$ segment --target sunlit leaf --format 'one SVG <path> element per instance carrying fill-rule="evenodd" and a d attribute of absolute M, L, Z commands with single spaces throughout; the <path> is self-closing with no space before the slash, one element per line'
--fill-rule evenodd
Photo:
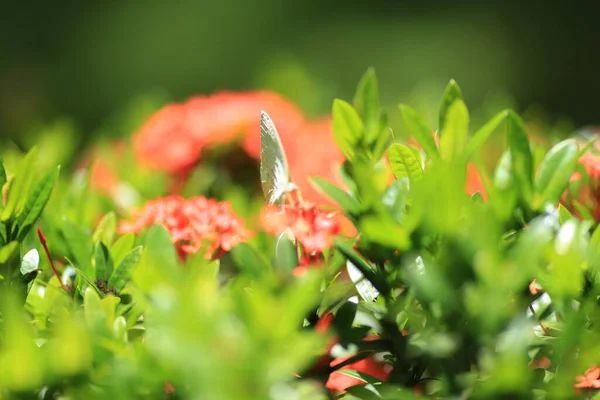
<path fill-rule="evenodd" d="M 16 226 L 18 227 L 17 238 L 18 241 L 23 241 L 33 225 L 40 216 L 50 197 L 60 169 L 59 166 L 57 169 L 48 173 L 38 184 L 34 189 L 27 200 L 22 211 L 18 216 L 16 222 Z"/>
<path fill-rule="evenodd" d="M 459 99 L 449 106 L 445 120 L 445 124 L 440 139 L 440 149 L 442 156 L 445 160 L 451 160 L 460 157 L 464 152 L 467 140 L 469 124 L 469 116 L 468 111 L 463 101 Z"/>
<path fill-rule="evenodd" d="M 542 207 L 545 203 L 556 204 L 565 190 L 574 171 L 577 164 L 578 156 L 578 146 L 574 139 L 570 139 L 559 143 L 548 152 L 542 161 L 535 179 L 535 186 L 536 194 L 539 198 L 537 208 Z"/>
<path fill-rule="evenodd" d="M 322 192 L 332 199 L 344 209 L 347 213 L 354 214 L 358 213 L 360 210 L 360 204 L 358 200 L 348 193 L 326 180 L 318 177 L 311 177 L 310 179 L 314 186 L 315 186 Z"/>
<path fill-rule="evenodd" d="M 439 158 L 439 151 L 435 143 L 432 130 L 427 125 L 421 116 L 413 109 L 405 105 L 400 105 L 400 109 L 405 123 L 410 133 L 424 150 L 429 157 L 435 160 Z"/>
<path fill-rule="evenodd" d="M 422 167 L 419 161 L 408 147 L 401 144 L 396 143 L 391 145 L 388 151 L 388 158 L 390 165 L 390 167 L 396 179 L 400 179 L 407 176 L 412 184 L 421 180 L 423 175 Z"/>
<path fill-rule="evenodd" d="M 335 99 L 333 105 L 333 109 L 332 113 L 333 117 L 332 126 L 335 140 L 346 158 L 351 161 L 354 159 L 356 151 L 363 138 L 364 126 L 359 116 L 352 106 L 343 100 Z"/>
<path fill-rule="evenodd" d="M 141 258 L 142 252 L 142 246 L 138 246 L 129 252 L 117 266 L 110 277 L 108 284 L 108 286 L 115 289 L 119 291 L 123 290 L 123 289 L 129 281 L 131 277 L 131 273 L 134 268 L 138 265 Z"/>
<path fill-rule="evenodd" d="M 363 76 L 360 81 L 353 101 L 354 107 L 364 122 L 364 126 L 366 143 L 370 143 L 374 141 L 379 133 L 380 114 L 379 91 L 375 70 L 370 67 Z"/>
<path fill-rule="evenodd" d="M 440 133 L 442 136 L 446 125 L 446 121 L 447 115 L 449 111 L 450 106 L 457 100 L 462 100 L 462 92 L 456 81 L 452 78 L 447 85 L 443 94 L 442 99 L 439 115 L 439 125 Z"/>

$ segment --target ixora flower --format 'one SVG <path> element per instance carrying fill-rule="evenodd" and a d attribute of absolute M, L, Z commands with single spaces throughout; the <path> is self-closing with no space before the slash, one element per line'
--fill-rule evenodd
<path fill-rule="evenodd" d="M 326 250 L 332 246 L 334 236 L 340 233 L 341 227 L 340 217 L 338 213 L 324 210 L 309 202 L 299 202 L 279 207 L 272 206 L 267 208 L 263 220 L 263 226 L 268 233 L 275 234 L 286 232 L 290 238 L 301 245 L 304 253 L 309 257 L 317 257 Z"/>
<path fill-rule="evenodd" d="M 170 233 L 172 241 L 176 246 L 181 257 L 203 250 L 206 259 L 219 258 L 225 253 L 229 251 L 236 245 L 249 239 L 251 232 L 245 228 L 244 222 L 236 215 L 229 202 L 220 202 L 200 196 L 186 199 L 176 195 L 148 201 L 142 209 L 132 211 L 133 221 L 121 221 L 119 228 L 120 233 L 137 233 L 150 225 L 161 224 Z"/>
<path fill-rule="evenodd" d="M 579 172 L 573 173 L 570 180 L 570 186 L 563 196 L 561 202 L 575 215 L 580 217 L 580 213 L 575 204 L 576 202 L 583 206 L 590 212 L 594 219 L 600 220 L 600 156 L 598 153 L 600 150 L 598 143 L 595 148 L 582 155 L 578 162 L 584 168 L 586 176 Z"/>
<path fill-rule="evenodd" d="M 260 137 L 260 111 L 267 108 L 277 123 L 282 136 L 290 134 L 305 121 L 300 110 L 290 102 L 276 94 L 268 91 L 256 92 L 220 92 L 208 97 L 200 96 L 192 97 L 183 103 L 169 104 L 151 116 L 133 137 L 133 145 L 139 161 L 148 166 L 172 173 L 186 171 L 199 160 L 203 149 L 207 146 L 232 142 L 239 138 Z M 251 144 L 245 145 L 253 152 Z"/>
<path fill-rule="evenodd" d="M 335 141 L 331 127 L 331 117 L 326 117 L 316 121 L 307 121 L 301 111 L 291 102 L 272 92 L 266 91 L 255 92 L 222 92 L 207 96 L 195 96 L 182 103 L 169 104 L 151 116 L 134 135 L 133 144 L 138 160 L 145 166 L 165 171 L 171 174 L 184 174 L 200 160 L 202 151 L 206 148 L 214 145 L 234 143 L 239 140 L 242 148 L 254 160 L 260 160 L 260 112 L 265 109 L 276 124 L 279 135 L 286 152 L 293 180 L 302 191 L 306 199 L 313 201 L 322 201 L 326 199 L 309 184 L 308 177 L 316 175 L 343 185 L 336 172 L 345 160 Z"/>
<path fill-rule="evenodd" d="M 596 366 L 592 366 L 586 370 L 583 376 L 576 376 L 577 383 L 574 385 L 576 389 L 600 389 L 600 368 Z"/>

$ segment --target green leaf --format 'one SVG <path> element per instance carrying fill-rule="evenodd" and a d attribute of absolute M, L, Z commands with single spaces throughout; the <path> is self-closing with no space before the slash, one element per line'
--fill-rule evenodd
<path fill-rule="evenodd" d="M 270 272 L 271 268 L 268 262 L 264 259 L 263 255 L 250 245 L 247 243 L 240 243 L 232 249 L 231 252 L 232 257 L 235 264 L 241 272 L 246 273 L 254 278 L 259 278 Z"/>
<path fill-rule="evenodd" d="M 395 222 L 400 223 L 407 203 L 409 195 L 409 182 L 408 178 L 402 178 L 394 181 L 386 190 L 383 195 L 382 200 L 383 205 L 388 209 Z"/>
<path fill-rule="evenodd" d="M 443 158 L 447 160 L 452 160 L 462 156 L 466 145 L 469 125 L 469 116 L 467 108 L 463 101 L 459 99 L 450 105 L 445 120 L 445 124 L 440 139 L 440 150 Z"/>
<path fill-rule="evenodd" d="M 396 179 L 400 179 L 407 176 L 412 184 L 421 180 L 423 176 L 423 171 L 421 165 L 409 147 L 396 143 L 391 145 L 388 151 L 388 158 L 390 165 L 390 167 Z"/>
<path fill-rule="evenodd" d="M 357 304 L 353 303 L 347 300 L 337 311 L 333 322 L 338 331 L 342 331 L 346 330 L 351 329 L 356 315 L 357 309 Z"/>
<path fill-rule="evenodd" d="M 296 246 L 293 241 L 290 240 L 286 232 L 283 232 L 278 238 L 275 251 L 275 265 L 278 270 L 283 272 L 286 274 L 291 274 L 295 268 L 299 265 L 297 252 L 296 251 Z"/>
<path fill-rule="evenodd" d="M 451 79 L 447 85 L 443 94 L 440 108 L 439 119 L 439 128 L 441 131 L 440 133 L 441 135 L 446 127 L 446 120 L 449 109 L 452 104 L 457 100 L 463 100 L 462 92 L 460 88 L 454 79 Z"/>
<path fill-rule="evenodd" d="M 22 212 L 18 216 L 16 222 L 16 227 L 18 227 L 17 236 L 16 235 L 18 241 L 23 241 L 43 211 L 50 197 L 61 167 L 57 167 L 57 169 L 48 173 L 36 186 L 27 200 Z"/>
<path fill-rule="evenodd" d="M 508 140 L 512 163 L 512 171 L 519 185 L 520 192 L 528 203 L 531 198 L 533 182 L 533 157 L 531 151 L 530 144 L 522 120 L 518 115 L 511 111 L 508 118 Z"/>
<path fill-rule="evenodd" d="M 155 225 L 147 230 L 144 243 L 144 250 L 139 263 L 139 267 L 132 271 L 132 278 L 138 288 L 144 291 L 150 291 L 158 285 L 164 284 L 167 282 L 176 280 L 181 275 L 182 271 L 174 245 L 172 244 L 169 232 L 161 225 Z"/>
<path fill-rule="evenodd" d="M 403 116 L 404 121 L 412 135 L 429 157 L 435 160 L 439 159 L 440 154 L 433 137 L 433 132 L 427 125 L 421 116 L 413 109 L 405 105 L 400 105 L 400 110 Z"/>
<path fill-rule="evenodd" d="M 366 144 L 370 144 L 376 140 L 380 130 L 380 109 L 378 84 L 375 72 L 373 68 L 369 68 L 360 80 L 354 99 L 353 98 L 354 107 L 364 122 Z"/>
<path fill-rule="evenodd" d="M 3 264 L 7 262 L 11 259 L 17 254 L 19 247 L 19 242 L 15 241 L 13 241 L 9 243 L 0 248 L 0 264 Z"/>
<path fill-rule="evenodd" d="M 81 227 L 71 222 L 71 221 L 63 217 L 62 232 L 64 237 L 71 254 L 72 254 L 77 265 L 87 276 L 95 277 L 95 276 L 91 263 L 94 246 L 91 236 Z"/>
<path fill-rule="evenodd" d="M 569 139 L 556 144 L 546 155 L 540 165 L 535 181 L 535 189 L 537 197 L 534 208 L 538 209 L 549 203 L 553 205 L 557 203 L 567 187 L 570 179 L 576 167 L 579 154 L 578 146 L 574 139 Z"/>
<path fill-rule="evenodd" d="M 364 383 L 373 384 L 375 384 L 381 382 L 381 380 L 365 373 L 350 369 L 339 369 L 337 372 L 353 378 L 358 380 Z"/>
<path fill-rule="evenodd" d="M 8 182 L 7 178 L 3 160 L 3 159 L 0 155 L 0 194 L 2 191 L 3 186 Z"/>
<path fill-rule="evenodd" d="M 382 399 L 378 392 L 374 388 L 373 386 L 361 385 L 357 385 L 346 388 L 346 392 L 362 400 L 380 400 Z"/>
<path fill-rule="evenodd" d="M 466 153 L 467 157 L 469 157 L 483 146 L 487 140 L 502 122 L 506 119 L 509 114 L 509 110 L 504 110 L 497 114 L 474 134 L 468 144 L 466 149 Z"/>
<path fill-rule="evenodd" d="M 559 220 L 560 224 L 563 224 L 570 219 L 574 218 L 573 217 L 569 210 L 566 208 L 561 204 L 559 204 L 558 208 Z"/>
<path fill-rule="evenodd" d="M 335 140 L 346 158 L 351 161 L 353 160 L 357 149 L 363 138 L 364 126 L 358 114 L 350 104 L 342 100 L 335 99 L 333 103 L 333 117 L 332 126 Z"/>
<path fill-rule="evenodd" d="M 120 237 L 112 246 L 110 249 L 110 253 L 115 265 L 119 265 L 125 257 L 132 249 L 135 242 L 135 236 L 133 233 L 129 233 Z"/>
<path fill-rule="evenodd" d="M 110 277 L 109 281 L 108 286 L 115 289 L 119 291 L 123 290 L 123 289 L 129 281 L 131 277 L 131 273 L 134 268 L 139 264 L 141 258 L 142 252 L 142 246 L 138 246 L 129 252 L 117 266 Z"/>
<path fill-rule="evenodd" d="M 99 223 L 93 235 L 93 242 L 102 241 L 103 244 L 108 247 L 112 246 L 112 245 L 117 228 L 117 221 L 116 214 L 111 211 L 105 215 Z"/>
<path fill-rule="evenodd" d="M 95 259 L 96 279 L 102 281 L 107 281 L 111 276 L 113 272 L 113 261 L 110 256 L 108 248 L 101 241 L 97 241 L 95 249 Z"/>
<path fill-rule="evenodd" d="M 37 152 L 35 147 L 28 152 L 19 165 L 19 169 L 13 178 L 10 184 L 8 194 L 8 200 L 5 208 L 1 215 L 1 220 L 6 221 L 16 214 L 20 213 L 27 198 L 26 196 L 29 190 L 35 169 L 34 166 L 35 165 Z"/>
<path fill-rule="evenodd" d="M 327 180 L 315 176 L 310 178 L 311 183 L 320 191 L 332 199 L 344 209 L 348 214 L 357 214 L 360 210 L 361 205 L 358 200 L 343 190 Z"/>
<path fill-rule="evenodd" d="M 335 247 L 356 267 L 375 288 L 375 289 L 381 293 L 387 293 L 387 289 L 384 282 L 377 276 L 373 268 L 347 243 L 339 239 L 335 239 Z"/>

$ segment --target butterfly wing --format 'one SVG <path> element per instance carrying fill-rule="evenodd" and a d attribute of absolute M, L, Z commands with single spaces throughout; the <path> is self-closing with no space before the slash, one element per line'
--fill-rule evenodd
<path fill-rule="evenodd" d="M 282 144 L 278 133 L 271 119 L 266 112 L 261 111 L 261 122 L 260 126 L 261 144 L 260 171 L 262 189 L 266 200 L 269 205 L 277 203 L 279 204 L 290 183 L 290 177 L 288 164 Z"/>

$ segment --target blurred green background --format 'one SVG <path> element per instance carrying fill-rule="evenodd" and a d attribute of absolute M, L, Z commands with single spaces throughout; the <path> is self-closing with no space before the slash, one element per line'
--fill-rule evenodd
<path fill-rule="evenodd" d="M 390 108 L 407 99 L 416 107 L 438 101 L 446 82 L 453 77 L 459 82 L 471 107 L 497 112 L 499 106 L 512 106 L 521 111 L 533 107 L 557 120 L 565 117 L 578 126 L 599 123 L 598 98 L 600 88 L 597 11 L 580 6 L 538 1 L 397 1 L 238 0 L 216 1 L 115 0 L 59 1 L 36 0 L 27 2 L 2 1 L 0 12 L 0 135 L 18 137 L 33 124 L 69 116 L 85 141 L 113 115 L 138 99 L 150 99 L 151 105 L 223 89 L 274 88 L 291 98 L 313 116 L 329 112 L 333 97 L 350 98 L 363 71 L 374 65 L 381 81 L 383 102 Z"/>

